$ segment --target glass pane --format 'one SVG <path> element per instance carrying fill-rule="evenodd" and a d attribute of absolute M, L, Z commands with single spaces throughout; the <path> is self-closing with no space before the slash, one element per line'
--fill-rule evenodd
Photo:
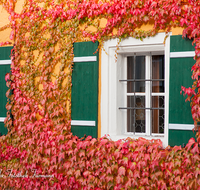
<path fill-rule="evenodd" d="M 127 58 L 127 79 L 145 79 L 145 56 L 135 56 L 137 57 L 132 56 Z M 145 92 L 145 81 L 140 81 L 142 82 L 128 82 L 127 85 L 127 91 L 128 93 L 135 92 Z"/>
<path fill-rule="evenodd" d="M 152 79 L 164 79 L 164 55 L 154 55 L 156 56 L 152 56 Z M 153 82 L 152 83 L 152 92 L 164 92 L 164 81 L 155 81 Z"/>
<path fill-rule="evenodd" d="M 164 109 L 154 109 L 156 110 L 152 110 L 152 133 L 164 133 Z M 155 108 L 164 108 L 164 96 L 153 96 L 152 99 L 152 107 Z"/>
<path fill-rule="evenodd" d="M 145 109 L 138 109 L 141 108 L 145 108 L 145 97 L 143 96 L 127 96 L 127 107 L 130 108 L 132 108 L 127 110 L 127 132 L 136 132 L 145 133 Z"/>

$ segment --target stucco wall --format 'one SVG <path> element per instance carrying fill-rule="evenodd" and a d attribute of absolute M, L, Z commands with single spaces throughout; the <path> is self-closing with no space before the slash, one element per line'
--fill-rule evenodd
<path fill-rule="evenodd" d="M 0 28 L 6 26 L 8 23 L 9 25 L 9 18 L 8 20 L 9 15 L 8 13 L 2 5 L 0 5 Z M 11 28 L 8 28 L 8 29 L 1 31 L 0 32 L 0 42 L 11 41 L 9 38 L 11 30 Z M 20 13 L 23 8 L 24 0 L 17 0 L 17 2 L 15 6 L 15 11 L 16 13 Z"/>
<path fill-rule="evenodd" d="M 6 26 L 8 23 L 9 25 L 9 18 L 8 20 L 9 15 L 5 9 L 0 4 L 0 28 Z M 1 31 L 0 32 L 0 42 L 8 41 L 12 41 L 9 38 L 11 30 L 9 27 L 8 29 Z M 21 12 L 23 8 L 24 0 L 17 0 L 17 2 L 15 6 L 15 10 L 18 14 L 19 13 Z M 176 27 L 178 28 L 173 28 L 171 32 L 172 32 L 172 35 L 178 35 L 182 34 L 183 29 Z M 99 107 L 99 112 L 98 116 L 99 116 L 98 120 L 99 122 L 98 127 L 99 125 L 98 133 L 99 135 L 101 130 L 100 115 L 100 107 L 101 103 L 100 98 L 99 99 L 98 101 Z M 141 29 L 146 31 L 152 28 L 152 26 L 151 24 L 147 24 L 145 25 L 141 25 Z M 106 26 L 107 20 L 103 18 L 104 19 L 101 19 L 100 25 L 102 28 Z M 57 73 L 59 73 L 59 68 L 60 64 L 58 62 L 58 64 L 55 68 L 54 72 Z M 99 97 L 100 97 L 101 93 L 101 80 L 99 77 Z M 87 30 L 91 31 L 95 31 L 96 29 L 97 28 L 90 26 L 92 27 L 88 27 Z M 101 69 L 100 71 L 101 65 L 101 60 L 98 61 L 100 61 L 99 66 L 99 76 L 101 76 Z M 83 29 L 85 26 L 80 27 Z M 52 78 L 53 81 L 56 79 Z M 113 32 L 117 32 L 117 30 Z M 159 31 L 162 32 L 164 31 Z"/>
<path fill-rule="evenodd" d="M 0 5 L 0 28 L 8 24 L 9 24 L 9 18 L 8 20 L 9 15 L 5 9 L 4 9 L 2 5 Z M 0 42 L 9 41 L 10 41 L 9 38 L 11 30 L 12 29 L 7 29 L 3 31 L 0 31 Z M 23 8 L 24 0 L 17 0 L 17 2 L 15 6 L 15 9 L 16 13 L 20 13 L 21 12 Z M 178 35 L 182 34 L 182 28 L 172 28 L 172 35 Z M 152 26 L 151 24 L 146 24 L 148 25 L 141 25 L 141 29 L 144 30 L 148 30 L 153 27 Z M 107 21 L 105 20 L 107 19 L 101 19 L 100 25 L 102 28 L 105 27 Z M 88 27 L 87 30 L 93 31 L 97 30 L 93 27 Z M 85 26 L 81 27 L 84 28 L 84 27 Z M 159 32 L 164 32 L 162 31 L 161 31 Z"/>
<path fill-rule="evenodd" d="M 4 9 L 2 5 L 0 5 L 0 19 L 1 17 L 0 22 L 0 28 L 5 26 L 5 25 L 9 24 L 9 18 L 8 20 L 9 15 L 5 9 Z M 0 32 L 0 42 L 9 41 L 10 41 L 9 39 L 9 35 L 11 31 L 12 30 L 8 28 L 8 29 L 1 31 Z"/>

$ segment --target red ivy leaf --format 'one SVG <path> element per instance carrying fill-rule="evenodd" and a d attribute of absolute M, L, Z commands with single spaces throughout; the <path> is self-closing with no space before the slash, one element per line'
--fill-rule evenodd
<path fill-rule="evenodd" d="M 188 144 L 186 146 L 187 150 L 189 150 L 195 142 L 195 140 L 196 139 L 192 138 L 188 141 Z"/>
<path fill-rule="evenodd" d="M 65 155 L 65 153 L 63 152 L 59 154 L 58 158 L 58 162 L 60 162 L 64 159 Z"/>
<path fill-rule="evenodd" d="M 190 151 L 194 154 L 198 153 L 199 155 L 199 150 L 198 143 L 195 143 L 193 149 Z"/>
<path fill-rule="evenodd" d="M 126 171 L 125 167 L 121 166 L 118 170 L 118 174 L 120 175 L 124 175 L 125 176 Z"/>

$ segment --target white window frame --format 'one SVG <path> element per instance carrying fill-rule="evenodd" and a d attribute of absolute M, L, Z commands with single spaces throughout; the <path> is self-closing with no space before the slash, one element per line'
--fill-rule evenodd
<path fill-rule="evenodd" d="M 166 36 L 166 33 L 159 33 L 153 37 L 146 38 L 142 41 L 138 39 L 132 38 L 127 38 L 121 41 L 118 46 L 118 39 L 114 39 L 104 42 L 103 49 L 101 55 L 101 136 L 108 134 L 110 135 L 111 139 L 115 140 L 124 139 L 128 137 L 134 138 L 143 137 L 147 139 L 161 139 L 165 148 L 168 144 L 168 127 L 169 93 L 169 71 L 170 37 L 166 37 L 165 44 L 163 43 Z M 124 84 L 120 84 L 119 80 L 126 76 L 126 61 L 126 57 L 135 53 L 139 53 L 143 54 L 151 52 L 153 55 L 160 53 L 165 55 L 165 125 L 164 134 L 152 134 L 151 136 L 148 134 L 140 134 L 136 135 L 125 132 L 127 126 L 123 122 L 123 118 L 126 117 L 126 111 L 122 112 L 119 108 L 126 104 L 126 93 L 121 93 L 126 91 L 126 88 Z M 117 62 L 115 57 L 116 55 L 116 49 L 118 54 L 117 55 Z M 119 47 L 118 51 L 117 48 Z"/>

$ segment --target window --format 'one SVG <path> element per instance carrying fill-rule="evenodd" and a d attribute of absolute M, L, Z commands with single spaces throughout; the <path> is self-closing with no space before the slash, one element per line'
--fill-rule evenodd
<path fill-rule="evenodd" d="M 126 84 L 126 107 L 119 107 L 119 109 L 126 109 L 127 113 L 126 123 L 126 131 L 127 133 L 131 132 L 135 134 L 139 133 L 143 133 L 148 135 L 155 134 L 164 134 L 164 102 L 165 98 L 164 73 L 164 55 L 151 55 L 151 53 L 148 55 L 138 55 L 130 56 L 126 57 L 126 69 L 127 71 L 126 80 L 123 79 L 118 81 Z"/>
<path fill-rule="evenodd" d="M 117 53 L 117 62 L 115 59 L 117 44 L 117 39 L 110 40 L 104 43 L 104 47 L 105 51 L 102 51 L 101 56 L 101 136 L 102 136 L 108 133 L 113 140 L 130 137 L 134 138 L 143 137 L 149 139 L 161 139 L 166 147 L 168 144 L 168 108 L 169 80 L 169 39 L 168 37 L 164 46 L 163 42 L 165 38 L 165 33 L 160 33 L 153 37 L 145 39 L 143 41 L 132 38 L 123 39 L 120 44 Z"/>

